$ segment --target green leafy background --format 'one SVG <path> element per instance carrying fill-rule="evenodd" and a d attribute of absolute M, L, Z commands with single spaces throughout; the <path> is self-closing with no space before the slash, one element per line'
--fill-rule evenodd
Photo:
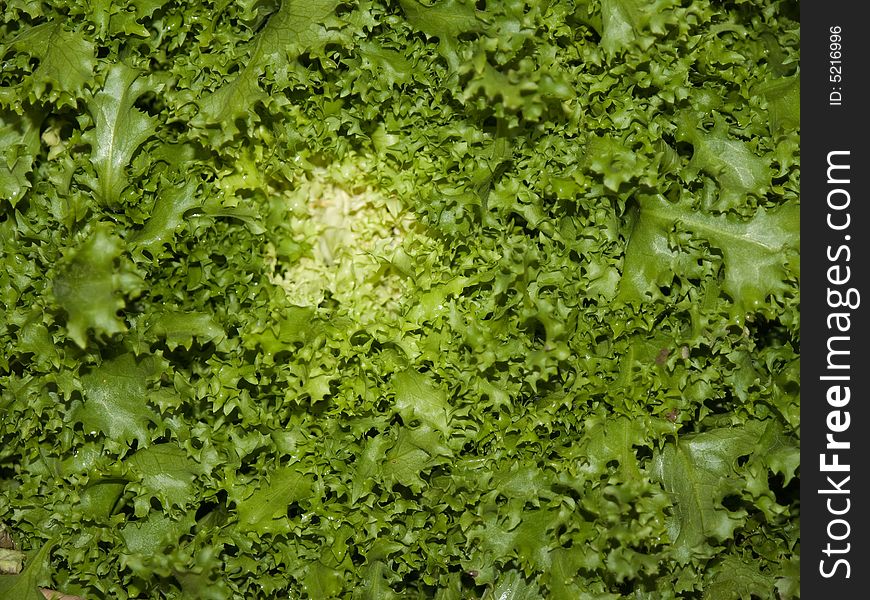
<path fill-rule="evenodd" d="M 24 558 L 20 573 L 0 575 L 0 597 L 36 598 L 38 585 L 90 598 L 599 599 L 736 599 L 799 597 L 799 11 L 797 1 L 487 0 L 254 0 L 93 2 L 8 0 L 0 20 L 0 344 L 0 523 Z"/>

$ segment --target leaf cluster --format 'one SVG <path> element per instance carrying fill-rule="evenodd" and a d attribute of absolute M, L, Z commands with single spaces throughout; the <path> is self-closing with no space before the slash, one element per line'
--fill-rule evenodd
<path fill-rule="evenodd" d="M 0 527 L 10 532 L 10 574 L 0 576 L 0 597 L 36 597 L 39 586 L 87 597 L 133 598 L 574 599 L 708 599 L 799 598 L 799 30 L 797 2 L 541 1 L 135 0 L 125 3 L 9 0 L 0 15 L 0 339 Z"/>

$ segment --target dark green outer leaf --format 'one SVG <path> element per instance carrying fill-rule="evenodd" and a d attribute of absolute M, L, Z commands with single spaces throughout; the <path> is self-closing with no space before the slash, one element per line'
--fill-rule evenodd
<path fill-rule="evenodd" d="M 722 252 L 725 278 L 723 287 L 735 304 L 735 311 L 750 312 L 767 301 L 768 296 L 778 294 L 788 288 L 786 279 L 794 272 L 799 244 L 800 220 L 799 206 L 787 205 L 774 209 L 761 209 L 748 221 L 725 215 L 712 215 L 668 202 L 663 196 L 641 196 L 639 213 L 633 227 L 626 254 L 620 286 L 620 299 L 637 302 L 658 296 L 657 285 L 670 285 L 676 253 L 669 245 L 669 233 L 674 226 L 683 227 Z"/>
<path fill-rule="evenodd" d="M 90 98 L 87 105 L 94 119 L 94 129 L 88 133 L 87 139 L 92 145 L 91 161 L 96 171 L 97 179 L 88 183 L 101 203 L 113 207 L 118 205 L 121 193 L 129 184 L 126 169 L 138 148 L 156 132 L 156 120 L 134 107 L 135 101 L 144 93 L 151 90 L 149 82 L 141 77 L 142 73 L 119 62 L 109 69 L 102 89 Z"/>

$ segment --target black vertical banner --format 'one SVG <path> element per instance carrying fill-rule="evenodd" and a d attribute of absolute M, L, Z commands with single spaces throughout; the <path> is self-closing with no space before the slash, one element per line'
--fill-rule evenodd
<path fill-rule="evenodd" d="M 870 478 L 867 395 L 870 384 L 870 365 L 867 358 L 870 262 L 867 242 L 870 213 L 867 209 L 867 181 L 870 176 L 867 148 L 869 96 L 865 85 L 870 57 L 866 22 L 862 17 L 865 3 L 840 0 L 832 2 L 801 2 L 801 260 L 803 264 L 801 322 L 801 585 L 803 598 L 866 599 L 870 573 L 869 541 L 866 515 Z"/>

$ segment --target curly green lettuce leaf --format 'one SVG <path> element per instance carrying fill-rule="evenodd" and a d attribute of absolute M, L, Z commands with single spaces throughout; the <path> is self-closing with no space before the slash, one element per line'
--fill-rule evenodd
<path fill-rule="evenodd" d="M 147 250 L 153 256 L 158 256 L 165 251 L 165 246 L 173 243 L 177 232 L 185 222 L 185 217 L 188 212 L 201 204 L 201 200 L 197 196 L 197 182 L 193 180 L 188 180 L 175 184 L 165 179 L 161 179 L 157 194 L 147 220 L 142 228 L 129 237 L 129 245 L 137 250 Z"/>
<path fill-rule="evenodd" d="M 654 6 L 650 6 L 638 0 L 601 0 L 601 19 L 602 25 L 601 46 L 610 56 L 615 55 L 635 45 L 646 49 L 656 40 L 653 34 L 662 33 L 662 27 L 666 21 L 664 13 L 671 3 L 667 1 L 656 2 Z"/>
<path fill-rule="evenodd" d="M 748 221 L 729 215 L 709 214 L 682 203 L 672 203 L 660 195 L 639 195 L 638 209 L 626 252 L 619 294 L 624 301 L 637 302 L 660 297 L 659 286 L 670 286 L 682 251 L 673 247 L 671 235 L 675 228 L 686 230 L 721 253 L 724 278 L 722 289 L 730 298 L 737 313 L 749 312 L 766 303 L 770 296 L 778 296 L 790 289 L 789 281 L 794 278 L 799 245 L 800 217 L 799 206 L 787 205 L 772 209 L 761 208 Z"/>
<path fill-rule="evenodd" d="M 23 29 L 0 49 L 0 55 L 10 51 L 28 54 L 38 61 L 36 68 L 27 76 L 23 85 L 32 102 L 49 102 L 57 105 L 74 107 L 76 101 L 82 94 L 86 86 L 92 82 L 97 62 L 95 44 L 81 32 L 68 31 L 59 19 Z M 23 97 L 22 90 L 18 90 L 19 97 Z M 0 98 L 4 94 L 0 90 Z"/>
<path fill-rule="evenodd" d="M 744 523 L 746 512 L 741 509 L 731 511 L 721 504 L 726 496 L 742 492 L 747 483 L 738 470 L 738 458 L 752 453 L 753 445 L 765 427 L 759 421 L 751 421 L 739 428 L 716 429 L 697 434 L 682 436 L 675 442 L 667 445 L 652 458 L 651 473 L 674 498 L 675 512 L 671 523 L 674 554 L 677 561 L 684 563 L 695 557 L 709 557 L 714 550 L 709 540 L 720 542 L 731 537 L 735 529 Z"/>
<path fill-rule="evenodd" d="M 458 69 L 460 61 L 459 50 L 459 39 L 461 35 L 481 31 L 484 24 L 474 7 L 462 0 L 449 0 L 431 4 L 424 4 L 415 0 L 399 0 L 406 18 L 411 25 L 429 37 L 437 39 L 439 52 L 445 59 L 454 71 Z"/>
<path fill-rule="evenodd" d="M 200 112 L 192 123 L 199 127 L 219 126 L 222 132 L 217 139 L 226 141 L 239 131 L 236 121 L 239 117 L 253 116 L 257 104 L 266 102 L 270 97 L 259 82 L 266 68 L 281 69 L 305 52 L 316 52 L 335 39 L 335 34 L 330 25 L 334 25 L 334 14 L 339 2 L 335 0 L 282 0 L 276 12 L 270 15 L 265 26 L 249 44 L 250 48 L 238 74 L 204 97 L 199 104 Z"/>
<path fill-rule="evenodd" d="M 248 531 L 260 534 L 289 532 L 293 526 L 288 515 L 288 506 L 295 502 L 308 498 L 313 492 L 313 481 L 309 475 L 299 470 L 298 466 L 277 467 L 261 479 L 233 492 L 233 498 L 237 500 L 238 527 L 243 533 Z"/>
<path fill-rule="evenodd" d="M 686 169 L 689 176 L 703 170 L 719 183 L 719 197 L 714 205 L 721 210 L 736 207 L 745 201 L 745 197 L 749 194 L 762 197 L 769 184 L 772 173 L 769 164 L 769 159 L 755 155 L 747 142 L 730 136 L 723 121 L 718 120 L 711 131 L 705 131 L 697 126 L 693 117 L 681 114 L 676 133 L 677 139 L 691 144 L 693 149 L 692 157 Z M 789 102 L 787 110 L 793 110 L 793 97 L 785 96 L 779 99 L 779 112 L 786 108 L 782 102 Z"/>
<path fill-rule="evenodd" d="M 0 111 L 0 169 L 0 200 L 5 200 L 14 208 L 32 186 L 28 176 L 32 170 L 35 157 L 39 151 L 40 141 L 40 128 L 42 117 L 40 112 L 33 110 L 20 115 L 9 112 Z"/>
<path fill-rule="evenodd" d="M 83 401 L 72 408 L 71 416 L 76 422 L 80 422 L 89 435 L 100 433 L 112 440 L 123 443 L 137 442 L 143 446 L 147 446 L 151 438 L 149 434 L 149 424 L 158 420 L 148 401 L 150 380 L 157 374 L 158 366 L 153 358 L 148 357 L 138 360 L 131 354 L 125 354 L 104 363 L 82 377 Z"/>
<path fill-rule="evenodd" d="M 0 592 L 4 597 L 25 600 L 44 600 L 44 596 L 40 591 L 40 586 L 45 585 L 49 579 L 50 567 L 50 555 L 53 548 L 57 545 L 57 541 L 49 541 L 44 544 L 27 558 L 25 567 L 20 573 L 12 575 L 0 575 Z"/>
<path fill-rule="evenodd" d="M 195 496 L 194 478 L 202 472 L 199 465 L 187 456 L 187 452 L 176 444 L 167 442 L 153 445 L 139 450 L 125 461 L 133 473 L 141 478 L 143 488 L 142 499 L 144 504 L 153 496 L 165 507 L 186 506 Z"/>
<path fill-rule="evenodd" d="M 94 120 L 94 127 L 84 137 L 92 146 L 91 162 L 96 172 L 96 178 L 88 177 L 85 182 L 95 192 L 98 202 L 114 208 L 119 204 L 121 194 L 130 183 L 127 168 L 138 148 L 156 132 L 156 119 L 133 106 L 136 101 L 142 94 L 152 90 L 152 85 L 141 72 L 119 62 L 108 69 L 103 87 L 89 98 L 88 107 Z"/>
<path fill-rule="evenodd" d="M 126 297 L 137 293 L 141 288 L 141 279 L 122 257 L 125 247 L 122 241 L 113 234 L 109 225 L 101 223 L 84 241 L 70 251 L 61 262 L 52 283 L 53 298 L 67 315 L 66 325 L 69 335 L 79 347 L 86 348 L 90 330 L 98 337 L 112 335 L 128 330 L 123 319 L 117 314 L 126 306 Z"/>

